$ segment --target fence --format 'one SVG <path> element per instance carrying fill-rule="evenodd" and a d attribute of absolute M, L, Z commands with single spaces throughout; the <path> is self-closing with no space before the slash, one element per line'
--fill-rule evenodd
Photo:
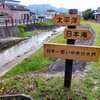
<path fill-rule="evenodd" d="M 5 20 L 1 22 L 0 21 L 0 26 L 13 26 L 23 24 L 28 24 L 26 25 L 31 24 L 33 24 L 39 22 L 44 22 L 51 21 L 47 19 L 43 19 L 37 18 L 39 19 L 27 19 L 29 20 L 22 19 L 24 20 L 20 19 L 9 20 Z"/>

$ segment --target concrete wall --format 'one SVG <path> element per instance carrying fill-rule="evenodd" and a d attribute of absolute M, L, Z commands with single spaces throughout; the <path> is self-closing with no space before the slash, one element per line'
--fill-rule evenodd
<path fill-rule="evenodd" d="M 20 34 L 19 28 L 16 26 L 11 26 L 7 27 L 0 27 L 0 38 L 2 39 L 3 38 L 16 36 L 19 32 Z"/>

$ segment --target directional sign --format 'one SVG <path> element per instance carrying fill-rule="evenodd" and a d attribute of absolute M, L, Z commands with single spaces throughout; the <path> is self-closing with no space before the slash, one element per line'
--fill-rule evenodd
<path fill-rule="evenodd" d="M 47 43 L 49 44 L 44 44 L 44 52 L 46 57 L 55 58 L 71 59 L 75 60 L 79 60 L 92 61 L 98 61 L 99 60 L 100 48 L 100 47 L 96 46 L 89 46 L 83 45 L 85 46 L 78 45 L 74 45 L 60 44 L 51 44 Z"/>
<path fill-rule="evenodd" d="M 81 29 L 65 29 L 64 32 L 64 38 L 67 39 L 74 39 L 77 40 L 75 39 L 82 40 L 87 40 L 93 37 L 94 36 L 89 30 Z"/>
<path fill-rule="evenodd" d="M 52 18 L 52 22 L 56 25 L 63 26 L 79 26 L 80 24 L 80 20 L 81 16 L 80 15 L 72 14 L 67 15 L 65 14 L 61 14 L 59 15 L 55 15 L 53 19 Z"/>

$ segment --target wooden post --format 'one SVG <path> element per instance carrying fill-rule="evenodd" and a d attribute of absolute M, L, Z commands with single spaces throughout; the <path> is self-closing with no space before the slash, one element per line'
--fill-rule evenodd
<path fill-rule="evenodd" d="M 7 27 L 7 20 L 5 20 L 5 23 Z"/>
<path fill-rule="evenodd" d="M 66 59 L 65 62 L 65 72 L 64 83 L 64 87 L 68 90 L 70 90 L 71 84 L 72 72 L 73 64 L 73 60 Z M 77 9 L 70 9 L 69 12 L 69 14 L 77 14 Z M 67 44 L 75 44 L 75 40 L 73 40 L 67 39 Z M 75 29 L 77 27 L 75 26 L 68 26 L 68 29 Z"/>
<path fill-rule="evenodd" d="M 17 19 L 15 19 L 15 25 L 17 25 Z"/>
<path fill-rule="evenodd" d="M 11 20 L 12 23 L 12 26 L 14 26 L 14 23 L 12 18 L 12 22 Z"/>

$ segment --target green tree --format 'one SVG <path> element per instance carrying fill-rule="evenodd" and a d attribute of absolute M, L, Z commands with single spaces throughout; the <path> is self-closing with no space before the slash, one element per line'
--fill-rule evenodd
<path fill-rule="evenodd" d="M 93 19 L 94 15 L 94 14 L 93 10 L 89 9 L 88 9 L 84 11 L 83 14 L 83 18 L 86 20 Z"/>

